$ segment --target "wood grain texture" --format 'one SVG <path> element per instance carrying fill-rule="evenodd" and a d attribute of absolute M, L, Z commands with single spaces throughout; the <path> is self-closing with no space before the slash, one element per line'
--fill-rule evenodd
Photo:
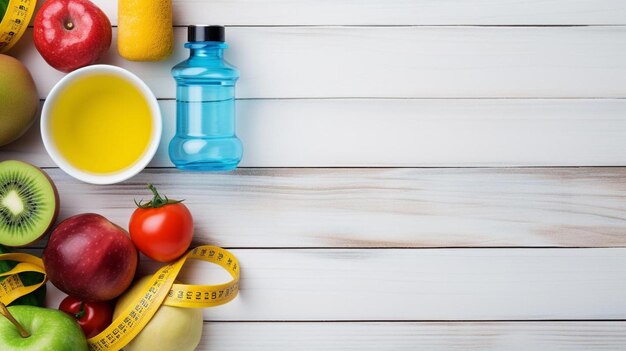
<path fill-rule="evenodd" d="M 83 212 L 98 212 L 126 228 L 134 206 L 133 199 L 149 198 L 145 183 L 155 183 L 167 196 L 184 199 L 195 218 L 195 242 L 242 248 L 275 247 L 566 247 L 626 247 L 626 168 L 568 168 L 564 169 L 242 169 L 229 174 L 185 173 L 174 170 L 149 170 L 128 181 L 113 187 L 83 184 L 70 178 L 57 168 L 47 170 L 59 189 L 61 196 L 61 219 Z"/>
<path fill-rule="evenodd" d="M 383 1 L 369 0 L 292 0 L 288 1 L 270 0 L 173 0 L 174 20 L 175 25 L 184 25 L 204 23 L 234 25 L 514 25 L 605 25 L 626 24 L 626 4 L 619 0 L 543 0 L 530 3 L 513 0 L 492 1 L 488 0 L 387 0 Z M 105 12 L 113 24 L 117 24 L 117 0 L 93 0 Z"/>
<path fill-rule="evenodd" d="M 449 100 L 400 99 L 358 100 L 239 100 L 237 132 L 244 144 L 243 167 L 337 167 L 496 166 L 606 166 L 626 165 L 626 99 L 552 100 Z M 0 159 L 20 159 L 45 167 L 55 166 L 43 148 L 37 124 L 21 140 L 0 149 Z M 164 118 L 164 131 L 160 147 L 150 167 L 172 167 L 166 149 L 175 131 L 175 101 L 159 101 Z"/>
<path fill-rule="evenodd" d="M 626 27 L 603 27 L 251 27 L 229 28 L 227 58 L 241 69 L 242 74 L 237 93 L 239 98 L 486 98 L 494 97 L 538 98 L 623 97 L 626 90 L 626 80 L 620 78 L 626 76 L 626 50 L 621 50 L 626 38 Z M 182 45 L 186 38 L 186 28 L 175 28 L 175 51 L 169 60 L 156 63 L 130 62 L 120 58 L 114 45 L 102 62 L 121 66 L 135 73 L 149 85 L 158 98 L 175 98 L 175 85 L 169 69 L 189 55 Z M 64 75 L 46 64 L 33 47 L 30 30 L 11 53 L 26 64 L 35 79 L 41 97 L 45 98 L 53 85 Z"/>
<path fill-rule="evenodd" d="M 626 320 L 626 302 L 623 297 L 626 290 L 626 249 L 589 249 L 231 249 L 239 260 L 241 268 L 240 295 L 228 304 L 204 310 L 204 319 L 212 321 L 495 321 L 606 320 Z M 230 276 L 218 266 L 199 261 L 188 261 L 178 279 L 183 282 L 193 284 L 218 284 L 230 280 Z M 163 264 L 150 261 L 143 257 L 137 275 L 151 274 Z M 47 306 L 58 306 L 65 295 L 49 284 Z"/>
<path fill-rule="evenodd" d="M 621 350 L 626 343 L 626 322 L 553 322 L 531 323 L 235 323 L 210 322 L 205 324 L 200 350 L 224 351 L 297 351 L 314 350 L 361 351 L 400 350 L 405 351 L 424 350 L 435 351 L 468 350 L 483 351 L 516 351 L 539 350 L 549 351 L 564 350 L 581 350 L 594 351 Z"/>
<path fill-rule="evenodd" d="M 125 228 L 136 198 L 149 197 L 144 185 L 151 181 L 171 196 L 185 198 L 195 217 L 196 242 L 233 247 L 243 267 L 241 295 L 233 303 L 205 311 L 205 332 L 199 350 L 619 350 L 626 344 L 626 281 L 626 168 L 456 169 L 242 169 L 230 174 L 183 173 L 172 169 L 149 169 L 131 180 L 114 186 L 83 185 L 54 168 L 47 170 L 60 188 L 62 206 L 61 219 L 82 212 L 99 212 Z M 228 25 L 229 59 L 240 68 L 238 133 L 247 147 L 242 167 L 444 166 L 626 166 L 625 136 L 626 3 L 618 0 L 470 0 L 289 0 L 174 0 L 174 24 L 220 23 Z M 152 167 L 170 167 L 164 147 L 173 133 L 174 85 L 169 69 L 184 58 L 185 28 L 177 27 L 174 56 L 162 63 L 131 63 L 118 57 L 115 44 L 102 62 L 125 67 L 143 78 L 161 100 L 166 127 L 162 145 Z M 12 53 L 27 64 L 34 76 L 42 100 L 63 75 L 49 67 L 33 48 L 31 29 Z M 53 167 L 42 149 L 37 127 L 23 139 L 0 150 L 0 160 L 15 158 Z M 226 273 L 208 264 L 191 263 L 181 280 L 193 283 L 215 283 L 227 280 Z M 116 0 L 94 0 L 117 24 Z M 56 307 L 64 295 L 49 284 L 48 307 Z M 140 271 L 146 274 L 158 266 L 144 258 Z M 39 255 L 45 239 L 25 250 Z"/>
<path fill-rule="evenodd" d="M 481 320 L 626 319 L 626 302 L 623 297 L 626 290 L 626 249 L 365 249 L 289 249 L 279 250 L 257 249 L 239 249 L 231 251 L 238 257 L 242 271 L 240 296 L 228 304 L 203 311 L 206 320 L 318 320 Z M 228 275 L 218 267 L 202 262 L 191 261 L 179 277 L 181 281 L 196 284 L 222 283 L 228 280 Z M 152 273 L 154 266 L 145 261 L 139 272 Z"/>

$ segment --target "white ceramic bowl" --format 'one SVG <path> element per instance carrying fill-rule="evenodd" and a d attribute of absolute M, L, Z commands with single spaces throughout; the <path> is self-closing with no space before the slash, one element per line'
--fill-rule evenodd
<path fill-rule="evenodd" d="M 143 81 L 131 72 L 119 67 L 108 65 L 92 65 L 73 71 L 60 80 L 53 88 L 44 103 L 41 118 L 41 134 L 45 148 L 52 159 L 61 169 L 74 178 L 91 184 L 114 184 L 129 179 L 143 170 L 154 156 L 159 145 L 162 131 L 162 122 L 160 109 L 153 93 Z M 144 97 L 150 108 L 152 121 L 152 132 L 147 149 L 139 159 L 129 167 L 117 172 L 104 174 L 88 172 L 77 168 L 70 164 L 59 151 L 55 144 L 51 134 L 50 121 L 50 114 L 52 106 L 57 102 L 60 92 L 77 79 L 96 74 L 114 75 L 122 78 L 135 87 Z"/>

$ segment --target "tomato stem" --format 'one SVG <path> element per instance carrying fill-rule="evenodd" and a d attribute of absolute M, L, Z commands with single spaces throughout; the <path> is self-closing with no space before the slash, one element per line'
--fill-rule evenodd
<path fill-rule="evenodd" d="M 135 204 L 140 208 L 146 209 L 151 208 L 159 208 L 169 204 L 175 204 L 180 203 L 185 200 L 174 200 L 170 199 L 166 196 L 161 197 L 156 188 L 153 184 L 148 184 L 147 186 L 149 190 L 151 190 L 154 196 L 152 200 L 144 204 L 142 200 L 138 202 L 135 199 Z"/>
<path fill-rule="evenodd" d="M 79 320 L 84 317 L 85 313 L 86 313 L 85 309 L 84 302 L 81 302 L 80 304 L 80 308 L 79 312 L 75 314 L 75 319 L 78 320 Z"/>

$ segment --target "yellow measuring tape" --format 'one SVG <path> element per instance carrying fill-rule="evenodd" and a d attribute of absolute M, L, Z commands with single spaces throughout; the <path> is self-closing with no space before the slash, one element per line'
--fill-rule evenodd
<path fill-rule="evenodd" d="M 45 283 L 46 279 L 45 278 L 46 274 L 44 268 L 43 261 L 39 258 L 28 254 L 18 253 L 9 253 L 5 254 L 0 254 L 0 260 L 7 260 L 19 262 L 14 268 L 1 274 L 0 277 L 7 277 L 0 282 L 0 302 L 7 305 L 20 297 L 28 294 L 34 291 Z M 24 286 L 18 274 L 24 272 L 36 272 L 44 275 L 44 279 L 38 284 L 28 286 Z"/>
<path fill-rule="evenodd" d="M 240 268 L 237 258 L 230 252 L 219 247 L 206 245 L 194 248 L 175 262 L 164 266 L 157 271 L 144 286 L 143 291 L 112 323 L 109 327 L 96 336 L 87 340 L 91 351 L 112 351 L 121 349 L 140 333 L 154 315 L 161 305 L 188 308 L 203 308 L 221 305 L 230 301 L 237 296 L 239 289 Z M 31 255 L 14 253 L 0 255 L 0 260 L 11 260 L 20 262 L 16 267 L 0 276 L 9 276 L 4 281 L 0 282 L 0 301 L 7 304 L 19 297 L 36 290 L 41 284 L 25 287 L 21 283 L 17 273 L 28 271 L 33 271 L 45 274 L 41 259 Z M 193 285 L 173 283 L 188 259 L 195 259 L 213 263 L 225 268 L 233 279 L 225 284 L 211 285 Z"/>
<path fill-rule="evenodd" d="M 18 41 L 25 31 L 35 10 L 36 0 L 10 0 L 7 7 L 6 12 L 0 22 L 0 53 L 5 52 L 8 50 Z"/>

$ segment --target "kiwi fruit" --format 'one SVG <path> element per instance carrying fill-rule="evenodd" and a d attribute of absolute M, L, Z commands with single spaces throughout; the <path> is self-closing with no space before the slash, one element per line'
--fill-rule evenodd
<path fill-rule="evenodd" d="M 9 160 L 0 163 L 0 244 L 8 246 L 22 246 L 27 245 L 39 239 L 50 229 L 55 222 L 58 214 L 59 204 L 58 192 L 54 184 L 47 174 L 37 167 L 21 161 Z"/>

